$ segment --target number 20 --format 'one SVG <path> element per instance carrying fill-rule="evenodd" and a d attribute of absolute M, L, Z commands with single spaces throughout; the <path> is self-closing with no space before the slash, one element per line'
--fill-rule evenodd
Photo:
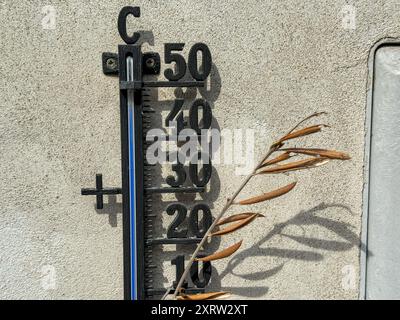
<path fill-rule="evenodd" d="M 196 204 L 192 209 L 189 216 L 189 228 L 194 235 L 199 238 L 203 237 L 205 233 L 211 225 L 212 221 L 212 216 L 211 212 L 209 208 L 206 204 Z M 174 203 L 167 207 L 166 211 L 168 215 L 172 215 L 177 214 L 171 224 L 168 228 L 167 233 L 167 238 L 183 238 L 187 237 L 188 229 L 178 230 L 179 226 L 185 221 L 187 214 L 187 208 L 183 204 L 179 203 Z M 202 211 L 203 221 L 201 228 L 199 225 L 199 211 Z"/>

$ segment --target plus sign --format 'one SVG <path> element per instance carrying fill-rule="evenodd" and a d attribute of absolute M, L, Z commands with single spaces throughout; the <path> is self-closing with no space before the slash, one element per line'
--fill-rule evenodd
<path fill-rule="evenodd" d="M 103 209 L 103 196 L 106 195 L 121 194 L 123 189 L 119 188 L 103 188 L 102 174 L 96 174 L 96 188 L 82 188 L 81 190 L 81 194 L 84 195 L 96 195 L 96 201 L 97 209 Z"/>

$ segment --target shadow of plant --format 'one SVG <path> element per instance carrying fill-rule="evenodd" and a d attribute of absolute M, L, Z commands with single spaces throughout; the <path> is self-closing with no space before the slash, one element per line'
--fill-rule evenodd
<path fill-rule="evenodd" d="M 226 275 L 231 274 L 246 280 L 253 281 L 262 281 L 279 273 L 290 260 L 316 261 L 320 261 L 324 259 L 323 251 L 347 251 L 354 247 L 358 247 L 365 252 L 366 248 L 358 236 L 353 230 L 350 224 L 325 217 L 319 216 L 316 214 L 328 208 L 337 208 L 352 213 L 348 206 L 337 204 L 328 204 L 322 203 L 317 206 L 309 210 L 300 212 L 292 218 L 282 223 L 276 224 L 272 230 L 264 237 L 252 246 L 244 250 L 237 253 L 228 263 L 227 267 L 218 275 L 218 282 L 210 285 L 216 290 L 226 290 L 234 294 L 251 297 L 261 296 L 268 291 L 268 287 L 257 287 L 256 292 L 251 292 L 250 288 L 245 288 L 222 286 L 222 280 Z M 269 256 L 283 258 L 282 262 L 272 268 L 265 270 L 243 274 L 237 274 L 234 270 L 248 258 L 257 256 L 264 257 Z M 341 239 L 339 240 L 330 240 L 304 236 L 292 235 L 285 230 L 290 226 L 296 226 L 302 228 L 308 225 L 316 225 L 324 228 Z M 301 250 L 288 249 L 273 247 L 261 247 L 275 236 L 281 236 L 293 240 L 302 245 L 308 246 L 311 249 Z M 373 255 L 368 251 L 368 255 Z"/>

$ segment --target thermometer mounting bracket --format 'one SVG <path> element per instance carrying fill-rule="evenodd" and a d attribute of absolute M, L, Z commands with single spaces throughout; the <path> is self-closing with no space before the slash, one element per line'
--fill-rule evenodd
<path fill-rule="evenodd" d="M 144 75 L 160 75 L 160 67 L 161 63 L 159 54 L 155 52 L 149 52 L 143 53 L 142 60 L 142 70 Z M 117 76 L 119 73 L 119 63 L 118 58 L 119 60 L 118 54 L 109 52 L 104 52 L 102 55 L 102 67 L 104 75 L 112 75 Z"/>

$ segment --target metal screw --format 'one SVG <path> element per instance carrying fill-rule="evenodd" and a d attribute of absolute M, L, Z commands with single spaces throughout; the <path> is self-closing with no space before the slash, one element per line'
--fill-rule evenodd
<path fill-rule="evenodd" d="M 114 70 L 117 68 L 117 63 L 116 59 L 112 58 L 110 58 L 106 60 L 106 64 L 109 69 Z"/>
<path fill-rule="evenodd" d="M 146 61 L 146 66 L 150 68 L 153 68 L 155 65 L 155 59 L 151 58 L 148 58 Z"/>

